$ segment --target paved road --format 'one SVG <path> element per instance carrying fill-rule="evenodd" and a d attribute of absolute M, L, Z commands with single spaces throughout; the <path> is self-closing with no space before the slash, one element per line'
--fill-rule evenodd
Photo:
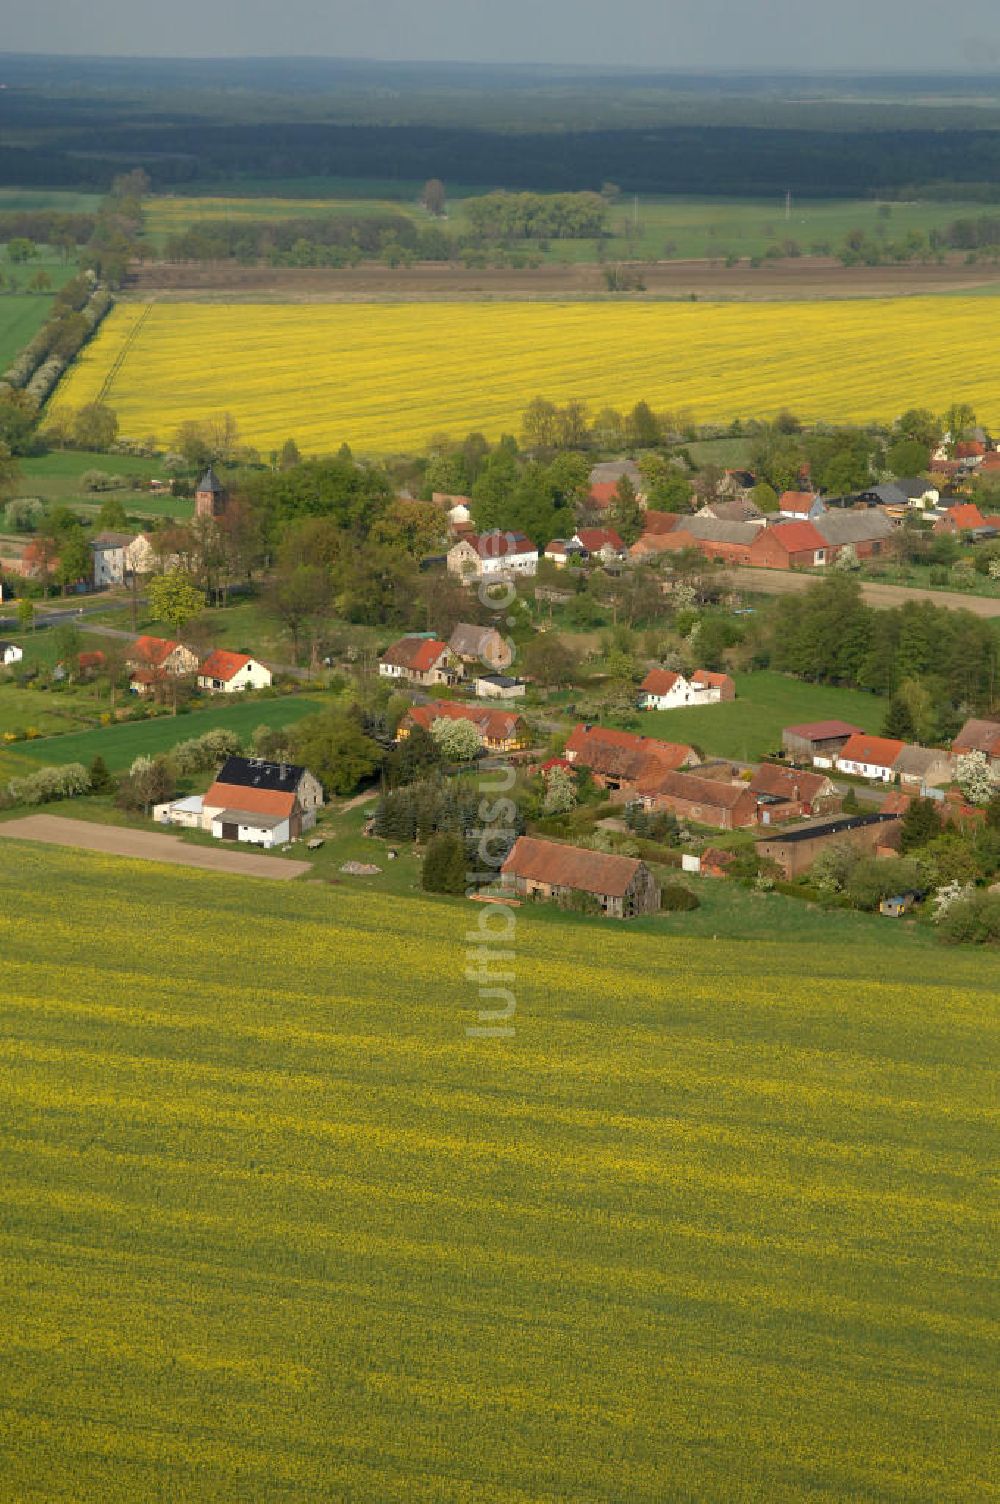
<path fill-rule="evenodd" d="M 1000 600 L 957 592 L 863 581 L 861 585 L 863 599 L 870 605 L 877 608 L 897 607 L 909 601 L 927 601 L 942 607 L 965 610 L 985 618 L 1000 618 Z M 816 575 L 745 567 L 734 567 L 727 571 L 728 577 L 736 588 L 752 592 L 779 595 L 802 593 L 815 581 Z"/>
<path fill-rule="evenodd" d="M 35 628 L 49 628 L 68 623 L 85 627 L 87 615 L 108 610 L 110 606 L 127 604 L 127 602 L 103 600 L 91 600 L 83 605 L 69 603 L 54 605 L 43 611 L 36 611 Z M 7 630 L 20 630 L 16 616 L 0 615 L 0 628 Z M 145 597 L 139 597 L 139 605 L 145 604 Z"/>

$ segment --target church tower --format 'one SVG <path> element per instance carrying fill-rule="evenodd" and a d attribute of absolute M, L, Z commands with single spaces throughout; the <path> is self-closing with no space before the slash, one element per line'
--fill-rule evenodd
<path fill-rule="evenodd" d="M 198 518 L 205 517 L 219 518 L 225 514 L 228 497 L 226 490 L 210 466 L 199 483 L 195 493 L 195 513 Z"/>

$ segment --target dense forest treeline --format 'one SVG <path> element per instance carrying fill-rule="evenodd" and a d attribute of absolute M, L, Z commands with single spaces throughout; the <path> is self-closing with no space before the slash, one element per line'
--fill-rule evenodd
<path fill-rule="evenodd" d="M 954 184 L 958 198 L 965 183 L 980 186 L 1000 179 L 1000 132 L 985 130 L 851 131 L 688 126 L 653 130 L 554 131 L 523 133 L 423 126 L 355 126 L 279 120 L 242 124 L 137 117 L 126 122 L 113 115 L 46 132 L 46 141 L 28 145 L 27 129 L 7 96 L 1 96 L 0 124 L 6 143 L 0 150 L 0 183 L 52 187 L 106 187 L 124 160 L 147 169 L 156 187 L 205 184 L 242 177 L 324 177 L 417 181 L 437 177 L 453 183 L 502 185 L 512 190 L 593 191 L 609 179 L 631 192 L 737 195 L 783 195 L 789 188 L 799 197 L 870 196 L 928 182 Z M 25 145 L 8 144 L 20 134 Z"/>

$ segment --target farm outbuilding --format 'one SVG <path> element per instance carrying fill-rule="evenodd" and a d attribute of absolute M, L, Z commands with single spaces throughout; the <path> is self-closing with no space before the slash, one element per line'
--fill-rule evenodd
<path fill-rule="evenodd" d="M 608 917 L 625 918 L 658 911 L 660 903 L 660 889 L 648 867 L 639 859 L 604 853 L 528 836 L 520 836 L 500 870 L 503 886 L 521 896 L 563 901 L 575 894 L 590 895 Z"/>

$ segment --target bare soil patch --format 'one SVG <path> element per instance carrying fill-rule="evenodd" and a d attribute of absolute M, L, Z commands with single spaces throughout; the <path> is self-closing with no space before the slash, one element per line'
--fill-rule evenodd
<path fill-rule="evenodd" d="M 58 816 L 39 814 L 0 824 L 0 837 L 61 845 L 115 856 L 189 866 L 215 872 L 288 881 L 311 870 L 311 863 L 222 849 L 205 849 L 185 843 L 177 834 L 140 831 L 119 827 L 105 826 Z"/>
<path fill-rule="evenodd" d="M 833 258 L 808 258 L 768 262 L 754 269 L 745 261 L 733 268 L 708 260 L 670 261 L 636 266 L 646 289 L 632 294 L 608 293 L 602 267 L 595 263 L 545 266 L 528 270 L 484 270 L 434 263 L 396 268 L 367 264 L 351 268 L 278 268 L 236 265 L 230 262 L 146 263 L 133 267 L 126 295 L 162 300 L 321 302 L 499 300 L 526 298 L 628 300 L 701 298 L 744 301 L 913 296 L 930 293 L 967 292 L 1000 286 L 1000 269 L 968 264 L 956 256 L 941 264 L 846 268 Z"/>
<path fill-rule="evenodd" d="M 971 595 L 959 592 L 863 581 L 861 587 L 863 600 L 875 608 L 899 607 L 909 601 L 929 602 L 937 606 L 966 611 L 983 618 L 1000 618 L 1000 599 Z M 751 568 L 736 567 L 727 571 L 731 582 L 738 588 L 754 592 L 778 595 L 802 593 L 814 583 L 818 575 Z"/>

